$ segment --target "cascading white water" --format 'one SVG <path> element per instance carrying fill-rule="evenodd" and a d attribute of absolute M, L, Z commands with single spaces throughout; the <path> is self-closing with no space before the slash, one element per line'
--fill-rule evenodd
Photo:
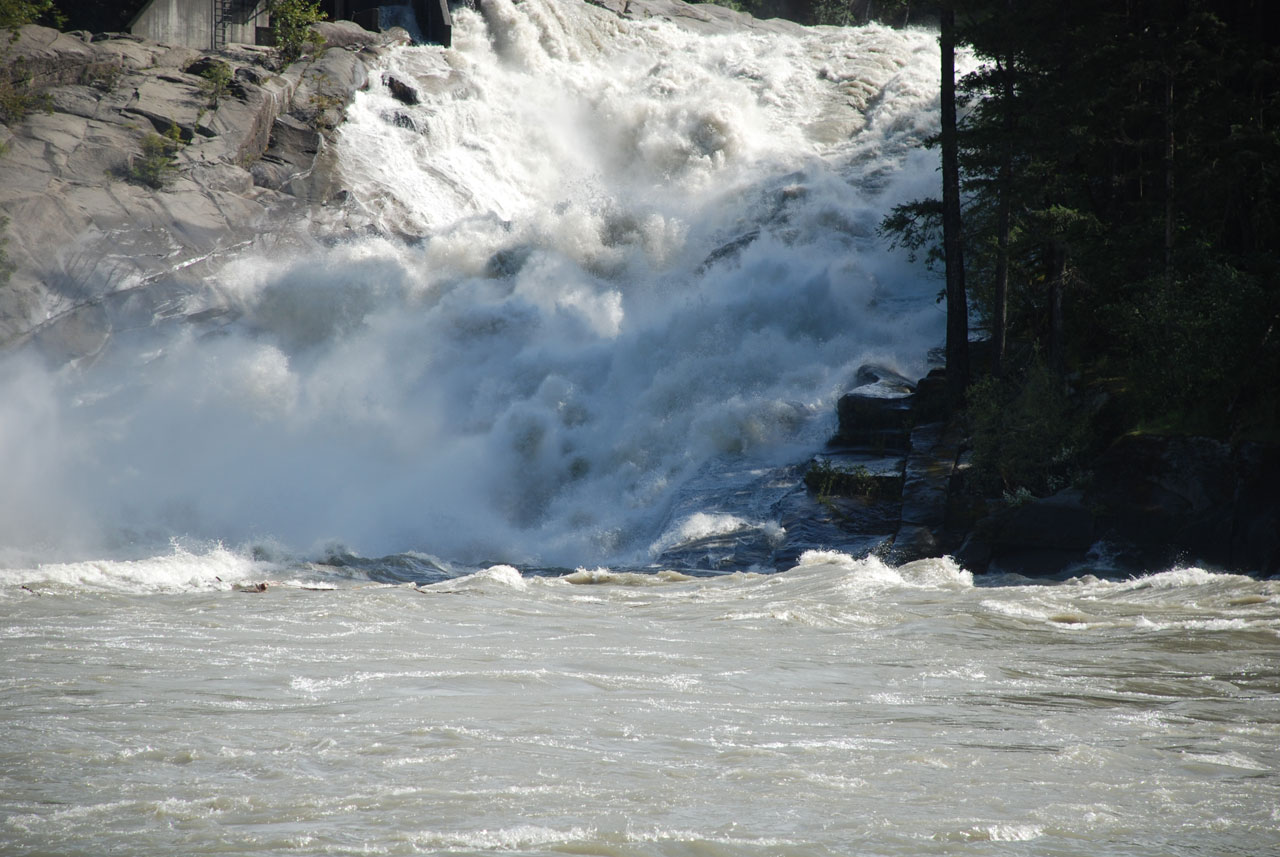
<path fill-rule="evenodd" d="M 4 361 L 0 454 L 5 474 L 0 541 L 17 555 L 153 554 L 173 538 L 265 545 L 306 553 L 335 542 L 367 556 L 417 550 L 452 560 L 571 565 L 648 562 L 655 547 L 728 526 L 775 526 L 759 508 L 671 509 L 691 478 L 722 461 L 799 461 L 831 432 L 833 399 L 868 358 L 918 373 L 942 330 L 932 282 L 885 247 L 875 228 L 890 204 L 932 191 L 935 163 L 917 144 L 932 128 L 937 48 L 931 33 L 877 28 L 695 35 L 665 22 L 624 20 L 605 10 L 564 0 L 485 0 L 481 12 L 458 11 L 454 48 L 403 48 L 355 101 L 337 139 L 337 163 L 351 195 L 346 208 L 318 213 L 317 228 L 340 239 L 322 246 L 248 253 L 228 265 L 185 310 L 230 307 L 234 315 L 125 335 L 92 367 L 65 367 L 52 378 L 17 357 Z M 417 90 L 416 106 L 396 101 L 386 83 L 393 77 Z"/>

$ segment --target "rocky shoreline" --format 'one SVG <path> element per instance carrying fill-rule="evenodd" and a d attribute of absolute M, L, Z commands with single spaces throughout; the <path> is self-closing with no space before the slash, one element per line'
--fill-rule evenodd
<path fill-rule="evenodd" d="M 1211 438 L 1188 436 L 1124 435 L 1115 439 L 1094 459 L 1085 479 L 1048 497 L 1017 496 L 985 497 L 973 486 L 971 455 L 961 417 L 947 413 L 944 370 L 938 368 L 916 383 L 882 367 L 866 366 L 858 372 L 858 386 L 838 401 L 838 429 L 827 449 L 810 464 L 805 483 L 850 528 L 864 535 L 868 519 L 878 520 L 884 534 L 880 549 L 897 562 L 949 554 L 972 572 L 1000 571 L 1030 576 L 1056 576 L 1079 568 L 1102 567 L 1122 571 L 1190 564 L 1263 575 L 1280 572 L 1280 446 L 1251 442 L 1231 444 Z"/>

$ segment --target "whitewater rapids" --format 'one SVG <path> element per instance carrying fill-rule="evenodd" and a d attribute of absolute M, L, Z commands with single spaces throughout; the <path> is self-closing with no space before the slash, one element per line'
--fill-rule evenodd
<path fill-rule="evenodd" d="M 179 554 L 138 563 L 82 563 L 47 567 L 24 588 L 0 575 L 0 729 L 0 850 L 10 855 L 386 854 L 515 855 L 600 854 L 642 857 L 986 854 L 1163 857 L 1172 854 L 1257 855 L 1271 853 L 1280 831 L 1280 673 L 1280 583 L 1185 568 L 1118 582 L 1084 578 L 1057 585 L 974 579 L 945 559 L 894 567 L 833 553 L 810 553 L 788 572 L 707 577 L 585 569 L 563 577 L 534 577 L 504 565 L 426 585 L 382 585 L 328 568 L 274 565 L 226 553 Z"/>
<path fill-rule="evenodd" d="M 899 566 L 815 544 L 777 572 L 745 564 L 706 573 L 665 560 L 684 546 L 751 533 L 768 544 L 792 538 L 777 515 L 774 475 L 811 454 L 832 431 L 832 402 L 867 359 L 919 374 L 942 333 L 935 282 L 883 246 L 875 227 L 890 204 L 932 192 L 936 160 L 917 146 L 935 127 L 937 47 L 932 33 L 868 28 L 698 34 L 659 20 L 630 21 L 576 2 L 490 0 L 457 16 L 454 47 L 399 50 L 352 106 L 332 152 L 350 195 L 313 214 L 310 237 L 245 252 L 163 318 L 142 319 L 93 361 L 50 368 L 16 353 L 0 358 L 0 847 L 2 855 L 478 855 L 656 857 L 804 857 L 1268 855 L 1280 838 L 1280 581 L 1163 567 L 1124 581 L 1080 572 L 1057 584 L 971 574 L 945 558 Z M 391 80 L 414 88 L 417 105 L 393 97 Z"/>

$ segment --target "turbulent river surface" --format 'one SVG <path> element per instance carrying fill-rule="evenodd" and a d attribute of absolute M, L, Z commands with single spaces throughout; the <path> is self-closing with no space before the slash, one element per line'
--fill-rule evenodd
<path fill-rule="evenodd" d="M 634 21 L 570 0 L 486 1 L 457 13 L 453 48 L 402 48 L 356 99 L 334 145 L 348 198 L 315 214 L 311 236 L 244 251 L 162 317 L 122 330 L 95 359 L 51 368 L 20 352 L 0 360 L 0 855 L 398 854 L 785 855 L 1265 855 L 1280 842 L 1280 582 L 1179 567 L 1108 579 L 1104 560 L 1050 582 L 970 574 L 947 558 L 893 566 L 862 554 L 857 534 L 792 527 L 799 467 L 833 431 L 833 403 L 867 361 L 919 376 L 943 333 L 937 281 L 887 248 L 875 228 L 892 204 L 933 192 L 937 157 L 919 146 L 937 124 L 935 34 L 874 28 L 696 33 L 658 20 Z"/>
<path fill-rule="evenodd" d="M 556 577 L 525 576 L 505 565 L 419 588 L 279 569 L 264 593 L 230 592 L 221 584 L 267 580 L 273 571 L 228 552 L 58 570 L 74 584 L 47 583 L 1 596 L 0 853 L 19 855 L 329 854 L 706 855 L 1260 855 L 1277 853 L 1280 798 L 1280 584 L 1184 568 L 1119 583 L 1088 579 L 1046 586 L 974 581 L 946 560 L 927 560 L 896 569 L 835 553 L 811 553 L 792 571 L 703 577 L 587 571 Z"/>

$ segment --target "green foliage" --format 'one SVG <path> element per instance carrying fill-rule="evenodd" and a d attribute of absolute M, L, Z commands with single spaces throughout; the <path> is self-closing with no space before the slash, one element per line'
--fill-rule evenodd
<path fill-rule="evenodd" d="M 131 161 L 128 172 L 129 179 L 155 189 L 164 188 L 177 172 L 176 156 L 183 144 L 180 131 L 176 124 L 171 123 L 165 134 L 158 134 L 153 131 L 146 134 L 142 141 L 142 154 Z"/>
<path fill-rule="evenodd" d="M 347 102 L 345 95 L 339 95 L 331 88 L 332 81 L 326 74 L 320 73 L 311 75 L 315 90 L 308 101 L 308 107 L 312 113 L 311 124 L 319 131 L 331 131 L 340 121 Z"/>
<path fill-rule="evenodd" d="M 1276 424 L 1276 394 L 1273 380 L 1280 377 L 1280 343 L 1277 339 L 1277 320 L 1280 316 L 1280 298 L 1274 286 L 1233 267 L 1212 262 L 1196 270 L 1193 276 L 1167 281 L 1159 277 L 1146 284 L 1124 308 L 1118 328 L 1126 342 L 1129 358 L 1124 367 L 1130 382 L 1137 417 L 1145 424 L 1158 425 L 1166 430 L 1222 435 Z"/>
<path fill-rule="evenodd" d="M 110 92 L 117 86 L 124 70 L 122 65 L 118 63 L 102 63 L 87 66 L 82 73 L 80 82 L 85 85 L 91 86 L 103 92 Z"/>
<path fill-rule="evenodd" d="M 286 65 L 295 61 L 309 48 L 313 50 L 323 43 L 322 39 L 310 29 L 312 25 L 325 19 L 326 15 L 320 8 L 319 0 L 275 0 L 271 5 L 271 18 L 272 36 L 282 61 Z"/>
<path fill-rule="evenodd" d="M 231 67 L 227 63 L 215 62 L 204 69 L 200 74 L 203 79 L 199 84 L 206 98 L 206 108 L 211 109 L 216 109 L 222 97 L 229 93 L 233 75 Z"/>
<path fill-rule="evenodd" d="M 1089 413 L 1036 354 L 1021 374 L 1003 380 L 988 376 L 975 382 L 967 392 L 967 412 L 970 422 L 977 487 L 985 493 L 1003 491 L 1016 494 L 1021 488 L 1041 497 L 1064 488 L 1080 476 L 1081 462 L 1091 446 Z"/>
<path fill-rule="evenodd" d="M 1027 487 L 1040 494 L 1067 477 L 1078 427 L 1063 405 L 1068 378 L 1106 378 L 1115 398 L 1098 430 L 1112 433 L 1141 428 L 1202 433 L 1225 438 L 1280 436 L 1280 153 L 1280 44 L 1270 37 L 1273 5 L 1267 0 L 1190 0 L 1177 4 L 1033 0 L 970 0 L 955 4 L 959 37 L 980 63 L 959 85 L 958 99 L 966 104 L 959 140 L 965 205 L 965 259 L 973 308 L 992 333 L 1004 332 L 1009 356 L 1045 354 L 1051 362 L 981 384 L 969 398 L 988 489 Z M 899 206 L 882 224 L 882 233 L 914 255 L 937 258 L 936 201 Z"/>
<path fill-rule="evenodd" d="M 37 109 L 52 113 L 52 100 L 48 94 L 33 91 L 30 79 L 27 75 L 24 58 L 19 57 L 10 67 L 8 76 L 0 76 L 0 121 L 7 123 L 21 122 L 27 115 Z"/>
<path fill-rule="evenodd" d="M 909 259 L 914 263 L 923 249 L 926 256 L 926 264 L 931 270 L 942 261 L 941 239 L 942 229 L 942 202 L 937 197 L 923 200 L 917 200 L 895 206 L 880 224 L 878 233 L 889 240 L 892 249 L 902 248 L 907 250 Z"/>
<path fill-rule="evenodd" d="M 0 285 L 6 284 L 9 280 L 16 266 L 12 262 L 8 255 L 7 248 L 8 237 L 4 234 L 7 230 L 9 219 L 7 216 L 0 216 Z"/>
<path fill-rule="evenodd" d="M 28 84 L 20 83 L 15 85 L 7 80 L 0 79 L 0 121 L 7 123 L 21 122 L 27 115 L 36 110 L 52 113 L 52 101 L 48 94 L 32 92 Z"/>
<path fill-rule="evenodd" d="M 899 496 L 901 490 L 901 479 L 890 476 L 878 476 L 872 473 L 863 465 L 844 466 L 836 465 L 826 459 L 818 459 L 811 463 L 804 476 L 805 485 L 824 503 L 837 496 L 877 499 Z"/>
<path fill-rule="evenodd" d="M 14 30 L 13 39 L 17 37 L 16 28 L 43 20 L 59 26 L 63 18 L 51 0 L 0 0 L 0 29 Z"/>

